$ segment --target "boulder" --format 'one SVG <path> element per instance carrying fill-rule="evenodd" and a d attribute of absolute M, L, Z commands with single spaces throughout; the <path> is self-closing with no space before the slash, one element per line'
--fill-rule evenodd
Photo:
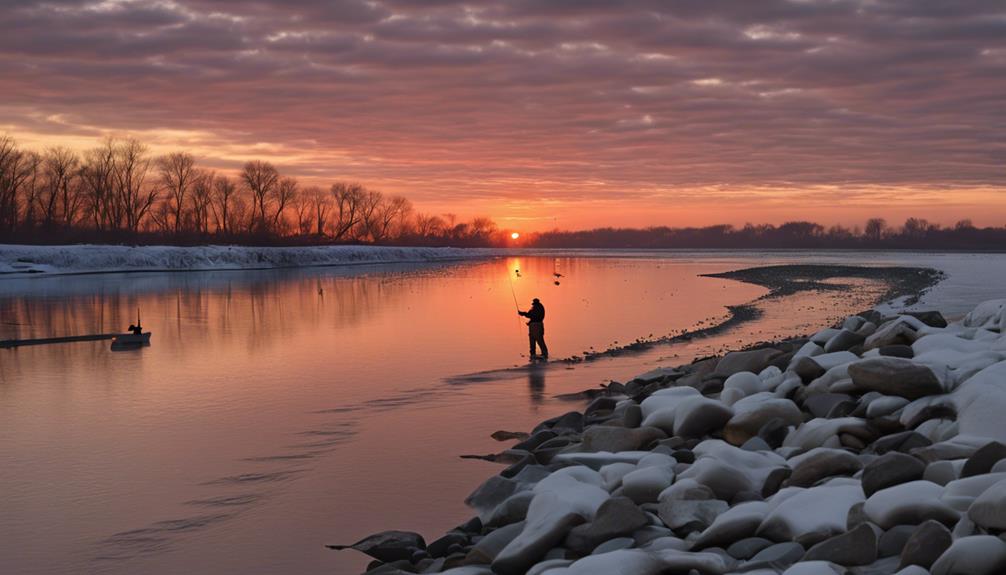
<path fill-rule="evenodd" d="M 749 572 L 755 569 L 764 568 L 770 568 L 775 569 L 788 567 L 801 559 L 805 553 L 804 547 L 798 543 L 789 541 L 775 544 L 760 551 L 756 554 L 747 562 L 743 565 L 744 571 Z"/>
<path fill-rule="evenodd" d="M 916 318 L 926 325 L 931 327 L 944 328 L 948 326 L 947 320 L 944 317 L 939 311 L 930 310 L 928 311 L 912 311 L 904 312 L 904 315 L 910 316 Z"/>
<path fill-rule="evenodd" d="M 935 561 L 930 570 L 932 575 L 1000 575 L 1006 572 L 1006 542 L 997 537 L 986 535 L 976 535 L 955 540 L 947 550 Z"/>
<path fill-rule="evenodd" d="M 843 329 L 830 338 L 824 346 L 824 352 L 829 353 L 839 351 L 845 351 L 857 345 L 862 344 L 866 337 L 848 329 Z"/>
<path fill-rule="evenodd" d="M 851 475 L 862 469 L 863 465 L 857 456 L 844 450 L 825 448 L 816 448 L 790 459 L 788 463 L 792 469 L 792 473 L 783 485 L 802 487 L 810 487 L 822 479 L 838 475 Z"/>
<path fill-rule="evenodd" d="M 857 388 L 866 391 L 877 391 L 886 395 L 894 395 L 911 399 L 915 399 L 931 395 L 942 394 L 944 390 L 942 384 L 929 367 L 902 358 L 882 357 L 862 361 L 849 365 L 848 372 Z"/>
<path fill-rule="evenodd" d="M 672 484 L 675 476 L 673 469 L 668 466 L 652 466 L 639 468 L 624 475 L 622 479 L 622 494 L 638 504 L 657 501 L 661 492 Z"/>
<path fill-rule="evenodd" d="M 783 354 L 783 351 L 773 348 L 766 347 L 761 349 L 745 351 L 737 351 L 728 353 L 720 359 L 716 366 L 715 374 L 723 377 L 727 377 L 736 373 L 744 371 L 758 373 L 770 365 L 775 358 Z"/>
<path fill-rule="evenodd" d="M 1006 531 L 1006 480 L 1001 480 L 982 492 L 971 504 L 966 515 L 976 524 L 984 528 L 999 531 Z"/>
<path fill-rule="evenodd" d="M 768 393 L 763 392 L 742 399 L 733 405 L 734 414 L 723 428 L 723 438 L 733 445 L 741 445 L 749 439 L 756 436 L 761 428 L 768 422 L 774 419 L 779 419 L 785 426 L 796 426 L 803 422 L 803 415 L 795 403 L 788 399 L 775 397 Z"/>
<path fill-rule="evenodd" d="M 639 507 L 626 497 L 612 497 L 604 502 L 598 509 L 593 521 L 573 527 L 565 539 L 565 547 L 581 555 L 586 554 L 600 544 L 607 540 L 631 534 L 649 524 L 649 518 Z"/>
<path fill-rule="evenodd" d="M 927 481 L 917 480 L 879 490 L 867 498 L 864 511 L 870 520 L 885 530 L 899 524 L 918 524 L 930 518 L 945 524 L 951 524 L 959 518 L 959 513 L 944 503 L 940 498 L 943 492 L 943 487 Z"/>
<path fill-rule="evenodd" d="M 523 531 L 525 523 L 521 522 L 510 524 L 490 532 L 479 540 L 468 553 L 466 557 L 466 562 L 477 564 L 488 564 L 492 562 L 499 553 L 505 547 Z"/>
<path fill-rule="evenodd" d="M 422 536 L 417 533 L 405 531 L 390 530 L 371 535 L 350 545 L 327 545 L 326 547 L 336 550 L 353 549 L 364 553 L 382 562 L 388 563 L 400 560 L 409 560 L 417 549 L 425 549 L 426 545 Z"/>
<path fill-rule="evenodd" d="M 749 537 L 737 541 L 731 544 L 726 550 L 730 556 L 740 560 L 745 560 L 749 559 L 762 550 L 775 544 L 767 539 L 756 537 Z"/>
<path fill-rule="evenodd" d="M 850 531 L 836 536 L 821 542 L 811 547 L 803 557 L 801 561 L 827 561 L 845 566 L 867 565 L 874 562 L 878 555 L 878 539 L 873 527 L 867 524 L 862 524 Z"/>
<path fill-rule="evenodd" d="M 918 527 L 911 525 L 897 525 L 886 531 L 882 534 L 878 542 L 878 556 L 885 557 L 900 556 L 908 540 Z"/>
<path fill-rule="evenodd" d="M 963 478 L 988 473 L 996 463 L 1006 458 L 1006 445 L 994 440 L 980 448 L 971 456 L 967 460 L 961 470 L 960 477 Z"/>
<path fill-rule="evenodd" d="M 864 494 L 868 497 L 882 489 L 922 478 L 925 471 L 926 465 L 920 460 L 912 456 L 898 452 L 889 452 L 868 463 L 863 469 L 863 473 L 861 478 Z"/>
<path fill-rule="evenodd" d="M 666 434 L 658 428 L 645 426 L 636 428 L 630 428 L 600 425 L 595 425 L 586 429 L 582 436 L 580 450 L 584 452 L 617 452 L 638 450 L 657 440 L 665 438 Z"/>
<path fill-rule="evenodd" d="M 729 506 L 726 502 L 719 500 L 683 500 L 663 499 L 659 505 L 658 514 L 666 526 L 674 530 L 693 531 L 703 530 L 713 523 L 716 517 L 727 510 Z"/>
<path fill-rule="evenodd" d="M 902 568 L 912 565 L 917 565 L 928 569 L 950 546 L 953 540 L 950 531 L 938 521 L 928 520 L 918 526 L 906 542 L 900 556 L 900 567 Z"/>

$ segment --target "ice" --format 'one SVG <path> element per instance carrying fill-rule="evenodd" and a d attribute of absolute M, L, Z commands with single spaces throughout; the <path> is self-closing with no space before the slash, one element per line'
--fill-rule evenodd
<path fill-rule="evenodd" d="M 260 269 L 361 264 L 432 262 L 483 258 L 505 254 L 505 250 L 432 247 L 339 246 L 270 247 L 225 246 L 219 245 L 183 247 L 171 246 L 76 245 L 61 246 L 0 245 L 0 274 L 16 276 L 106 272 Z"/>

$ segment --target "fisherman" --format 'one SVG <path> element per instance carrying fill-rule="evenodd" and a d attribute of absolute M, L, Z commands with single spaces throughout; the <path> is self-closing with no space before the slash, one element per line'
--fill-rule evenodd
<path fill-rule="evenodd" d="M 548 350 L 544 340 L 544 329 L 543 322 L 545 315 L 545 308 L 540 302 L 538 298 L 534 298 L 530 309 L 526 312 L 518 310 L 518 315 L 523 316 L 528 318 L 528 330 L 530 349 L 530 355 L 532 359 L 537 358 L 536 349 L 536 345 L 540 349 L 542 359 L 548 359 Z"/>
<path fill-rule="evenodd" d="M 141 327 L 138 322 L 137 325 L 130 324 L 128 328 L 128 332 L 132 334 L 139 335 L 143 334 L 142 333 L 142 327 Z"/>

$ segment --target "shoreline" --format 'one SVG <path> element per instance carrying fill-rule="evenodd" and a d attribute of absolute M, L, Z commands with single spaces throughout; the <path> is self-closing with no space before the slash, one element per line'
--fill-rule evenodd
<path fill-rule="evenodd" d="M 1006 492 L 1006 445 L 1006 433 L 972 400 L 977 387 L 995 387 L 988 399 L 1006 409 L 1006 386 L 988 382 L 993 374 L 1006 374 L 1006 353 L 971 366 L 962 345 L 992 349 L 1006 323 L 1006 301 L 982 304 L 960 322 L 948 324 L 938 312 L 913 312 L 886 317 L 871 309 L 809 336 L 761 343 L 671 368 L 660 368 L 621 384 L 595 388 L 584 408 L 540 422 L 530 433 L 496 432 L 499 441 L 520 439 L 496 460 L 509 464 L 465 499 L 478 515 L 427 545 L 419 534 L 397 531 L 379 533 L 346 547 L 374 556 L 369 573 L 445 572 L 458 575 L 658 573 L 694 570 L 700 573 L 893 573 L 920 551 L 908 543 L 933 531 L 955 536 L 927 561 L 939 573 L 979 548 L 986 554 L 970 572 L 993 574 L 1006 567 L 1006 541 L 991 536 L 1006 530 L 988 516 L 1006 517 L 1006 497 L 977 507 L 978 493 L 944 504 L 940 498 L 967 477 L 1002 471 L 1002 490 Z M 813 289 L 842 289 L 819 281 L 851 273 L 849 267 L 791 266 L 791 277 L 774 281 L 765 299 Z M 866 273 L 889 283 L 888 295 L 915 299 L 943 277 L 939 271 L 917 268 L 887 268 Z M 764 268 L 751 268 L 717 275 L 765 285 Z M 878 485 L 874 478 L 910 466 L 912 475 Z"/>

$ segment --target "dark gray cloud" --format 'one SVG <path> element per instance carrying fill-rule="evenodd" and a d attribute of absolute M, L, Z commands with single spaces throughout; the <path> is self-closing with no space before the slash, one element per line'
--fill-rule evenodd
<path fill-rule="evenodd" d="M 233 166 L 239 154 L 272 155 L 291 172 L 318 179 L 349 177 L 377 183 L 428 202 L 485 201 L 536 196 L 565 202 L 632 198 L 667 204 L 738 195 L 736 190 L 765 190 L 766 203 L 783 193 L 824 205 L 831 185 L 848 188 L 847 201 L 862 200 L 857 190 L 898 187 L 907 203 L 1000 190 L 1006 179 L 1006 5 L 1002 1 L 832 0 L 700 0 L 616 2 L 593 0 L 482 2 L 399 0 L 323 0 L 12 1 L 0 12 L 0 129 L 31 135 L 84 137 L 106 129 L 156 135 L 198 147 L 209 165 Z"/>

